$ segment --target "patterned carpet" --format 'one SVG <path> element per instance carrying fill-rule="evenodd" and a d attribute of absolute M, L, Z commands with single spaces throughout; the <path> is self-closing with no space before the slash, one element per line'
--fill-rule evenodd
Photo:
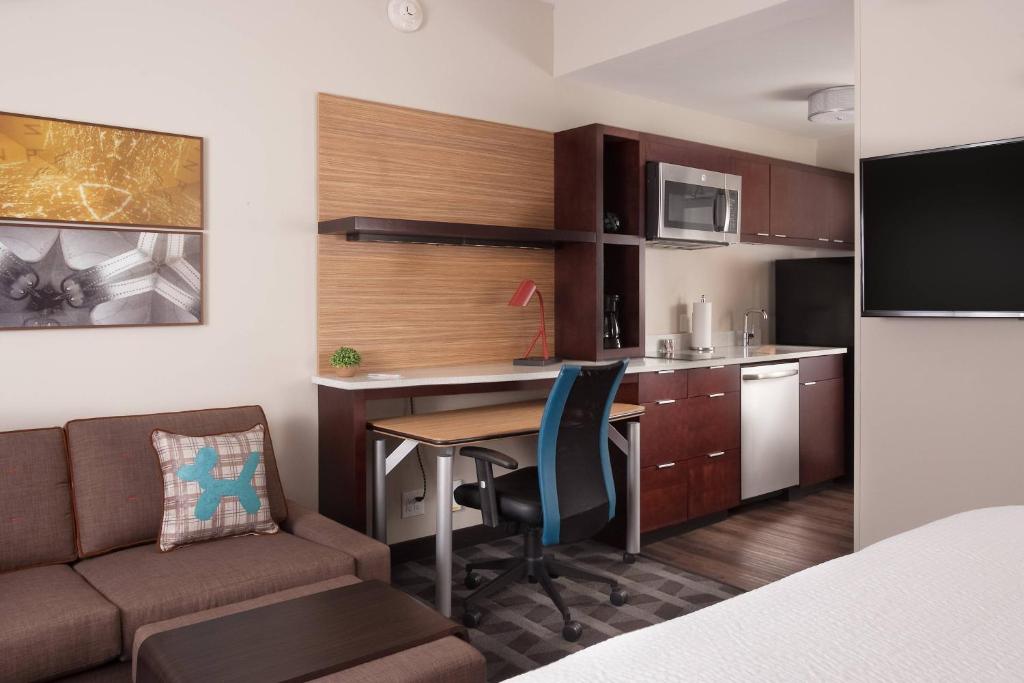
<path fill-rule="evenodd" d="M 502 681 L 525 671 L 534 669 L 613 636 L 689 613 L 741 593 L 739 589 L 641 557 L 632 566 L 621 562 L 621 552 L 603 544 L 588 541 L 557 549 L 555 557 L 594 570 L 618 576 L 620 584 L 629 592 L 629 603 L 621 608 L 609 604 L 607 586 L 558 578 L 556 582 L 574 618 L 582 623 L 584 632 L 580 642 L 568 643 L 561 638 L 562 619 L 538 585 L 522 582 L 478 603 L 485 616 L 480 628 L 470 631 L 471 642 L 486 656 L 489 682 Z M 521 553 L 521 538 L 511 537 L 458 551 L 455 556 L 453 600 L 453 613 L 456 620 L 461 617 L 462 599 L 471 592 L 462 585 L 466 562 L 515 556 Z M 430 603 L 433 599 L 434 566 L 432 558 L 403 564 L 394 568 L 392 581 L 395 586 Z M 486 581 L 494 578 L 495 572 L 481 571 Z"/>

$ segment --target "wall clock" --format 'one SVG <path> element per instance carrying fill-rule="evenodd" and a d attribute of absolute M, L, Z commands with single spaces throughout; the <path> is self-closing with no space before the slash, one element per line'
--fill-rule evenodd
<path fill-rule="evenodd" d="M 397 29 L 404 32 L 412 32 L 418 30 L 422 25 L 424 17 L 424 13 L 419 0 L 389 0 L 387 9 L 390 22 Z"/>

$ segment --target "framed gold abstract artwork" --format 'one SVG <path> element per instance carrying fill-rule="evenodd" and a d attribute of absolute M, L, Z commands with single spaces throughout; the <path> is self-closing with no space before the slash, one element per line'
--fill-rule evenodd
<path fill-rule="evenodd" d="M 102 224 L 106 226 L 151 227 L 201 230 L 204 226 L 203 186 L 203 139 L 196 137 L 0 112 L 0 219 L 11 221 Z"/>

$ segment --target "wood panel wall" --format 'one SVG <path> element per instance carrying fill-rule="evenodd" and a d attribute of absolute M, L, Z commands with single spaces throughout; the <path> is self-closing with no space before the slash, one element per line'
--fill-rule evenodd
<path fill-rule="evenodd" d="M 550 250 L 347 242 L 343 236 L 318 235 L 318 360 L 321 373 L 331 372 L 327 359 L 338 345 L 354 346 L 364 354 L 363 372 L 506 360 L 522 355 L 540 319 L 534 302 L 527 310 L 509 308 L 506 303 L 521 279 L 534 279 L 546 297 L 549 340 L 554 341 L 554 254 Z M 320 220 L 358 215 L 541 228 L 553 228 L 553 137 L 551 133 L 413 109 L 321 94 L 318 100 L 318 213 Z"/>

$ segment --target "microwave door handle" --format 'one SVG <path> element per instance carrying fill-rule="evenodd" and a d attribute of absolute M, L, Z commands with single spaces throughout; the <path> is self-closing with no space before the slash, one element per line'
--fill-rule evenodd
<path fill-rule="evenodd" d="M 722 225 L 722 231 L 727 233 L 731 222 L 731 214 L 732 212 L 730 199 L 728 190 L 722 190 L 725 212 L 724 221 Z"/>
<path fill-rule="evenodd" d="M 724 221 L 720 222 L 719 219 L 720 210 L 719 209 L 720 203 L 726 194 L 724 189 L 718 188 L 715 197 L 713 204 L 713 226 L 716 232 L 723 232 L 728 223 L 728 201 L 725 202 L 725 216 Z"/>
<path fill-rule="evenodd" d="M 718 201 L 718 197 L 717 192 L 712 202 L 712 227 L 715 231 L 719 231 L 718 211 L 719 211 Z"/>

